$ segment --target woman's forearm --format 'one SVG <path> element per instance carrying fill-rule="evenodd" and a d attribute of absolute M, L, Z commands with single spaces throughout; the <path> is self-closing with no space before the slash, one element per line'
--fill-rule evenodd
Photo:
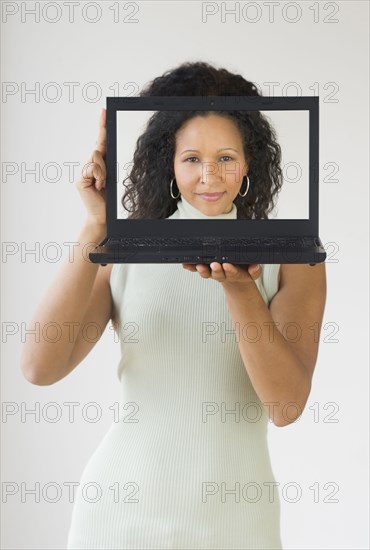
<path fill-rule="evenodd" d="M 87 256 L 87 245 L 97 243 L 105 237 L 105 227 L 98 227 L 85 223 L 79 234 L 77 244 L 73 253 L 73 262 L 69 259 L 65 261 L 47 291 L 28 325 L 29 332 L 39 327 L 41 338 L 29 336 L 23 346 L 21 358 L 21 367 L 26 378 L 34 380 L 52 380 L 60 378 L 60 374 L 65 368 L 66 361 L 70 355 L 81 327 L 81 322 L 84 316 L 98 270 L 99 264 L 91 263 Z M 48 326 L 55 327 L 52 337 L 48 338 L 46 330 Z"/>
<path fill-rule="evenodd" d="M 278 426 L 284 426 L 294 421 L 302 413 L 311 389 L 311 382 L 304 366 L 296 355 L 290 344 L 279 331 L 256 285 L 252 283 L 246 285 L 242 292 L 240 289 L 225 288 L 225 294 L 230 315 L 237 335 L 240 352 L 247 372 L 255 391 L 268 412 L 270 419 Z"/>

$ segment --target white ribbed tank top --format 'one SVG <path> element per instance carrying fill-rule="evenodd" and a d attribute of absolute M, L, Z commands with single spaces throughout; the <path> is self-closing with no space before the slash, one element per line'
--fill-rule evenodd
<path fill-rule="evenodd" d="M 116 371 L 123 389 L 119 421 L 114 422 L 86 465 L 76 495 L 68 538 L 67 549 L 172 549 L 281 549 L 280 528 L 280 503 L 268 452 L 267 437 L 268 415 L 254 390 L 239 352 L 238 339 L 255 337 L 255 331 L 250 336 L 234 331 L 221 284 L 184 269 L 181 264 L 115 264 L 112 268 L 110 282 L 122 355 Z M 263 264 L 263 275 L 255 282 L 267 305 L 278 290 L 279 264 Z M 170 218 L 207 217 L 182 198 L 175 213 Z M 96 503 L 83 496 L 83 489 L 89 482 L 101 489 Z M 236 208 L 234 204 L 232 210 L 221 217 L 236 219 Z"/>

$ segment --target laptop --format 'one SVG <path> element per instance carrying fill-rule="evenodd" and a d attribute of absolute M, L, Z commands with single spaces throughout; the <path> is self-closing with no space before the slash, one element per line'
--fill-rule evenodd
<path fill-rule="evenodd" d="M 89 254 L 89 261 L 103 265 L 111 263 L 181 263 L 209 265 L 213 262 L 240 264 L 262 263 L 271 264 L 293 263 L 314 265 L 325 260 L 326 254 L 318 233 L 319 227 L 319 97 L 220 96 L 157 96 L 131 97 L 107 97 L 106 200 L 107 235 Z M 281 186 L 274 198 L 274 207 L 268 215 L 261 219 L 256 216 L 216 219 L 204 217 L 188 219 L 170 219 L 177 207 L 175 198 L 170 198 L 171 166 L 164 165 L 167 139 L 161 129 L 172 119 L 173 125 L 178 120 L 188 120 L 204 111 L 215 113 L 237 111 L 250 120 L 261 114 L 272 128 L 281 152 Z M 134 190 L 132 177 L 136 163 L 136 172 L 145 176 L 147 188 L 142 196 L 149 197 L 151 192 L 158 191 L 158 182 L 167 182 L 164 208 L 158 202 L 155 216 L 139 215 L 138 206 L 135 214 L 135 201 L 127 202 L 128 183 Z M 138 157 L 138 143 L 156 127 L 156 148 L 142 141 Z M 194 169 L 194 163 L 190 162 L 185 169 Z M 145 173 L 144 166 L 150 167 L 151 173 Z M 262 176 L 254 172 L 254 181 Z M 231 159 L 226 153 L 223 158 Z M 122 199 L 126 192 L 126 202 Z"/>

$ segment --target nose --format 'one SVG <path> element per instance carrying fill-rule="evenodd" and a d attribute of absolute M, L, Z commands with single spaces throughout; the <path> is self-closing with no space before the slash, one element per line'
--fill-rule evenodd
<path fill-rule="evenodd" d="M 221 171 L 221 167 L 217 166 L 219 164 L 212 161 L 206 162 L 208 161 L 204 161 L 202 164 L 201 176 L 201 180 L 207 183 L 211 183 L 213 181 L 220 181 L 220 176 L 222 176 Z"/>

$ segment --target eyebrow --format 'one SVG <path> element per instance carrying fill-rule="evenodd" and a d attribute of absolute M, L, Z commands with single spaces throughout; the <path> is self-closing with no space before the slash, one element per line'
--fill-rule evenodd
<path fill-rule="evenodd" d="M 216 151 L 217 153 L 222 151 L 225 150 L 232 150 L 236 152 L 236 153 L 240 153 L 237 150 L 231 147 L 223 147 L 225 148 L 221 148 Z M 185 150 L 184 150 L 180 153 L 182 154 L 186 152 L 200 152 L 199 150 L 191 149 L 187 149 Z"/>

